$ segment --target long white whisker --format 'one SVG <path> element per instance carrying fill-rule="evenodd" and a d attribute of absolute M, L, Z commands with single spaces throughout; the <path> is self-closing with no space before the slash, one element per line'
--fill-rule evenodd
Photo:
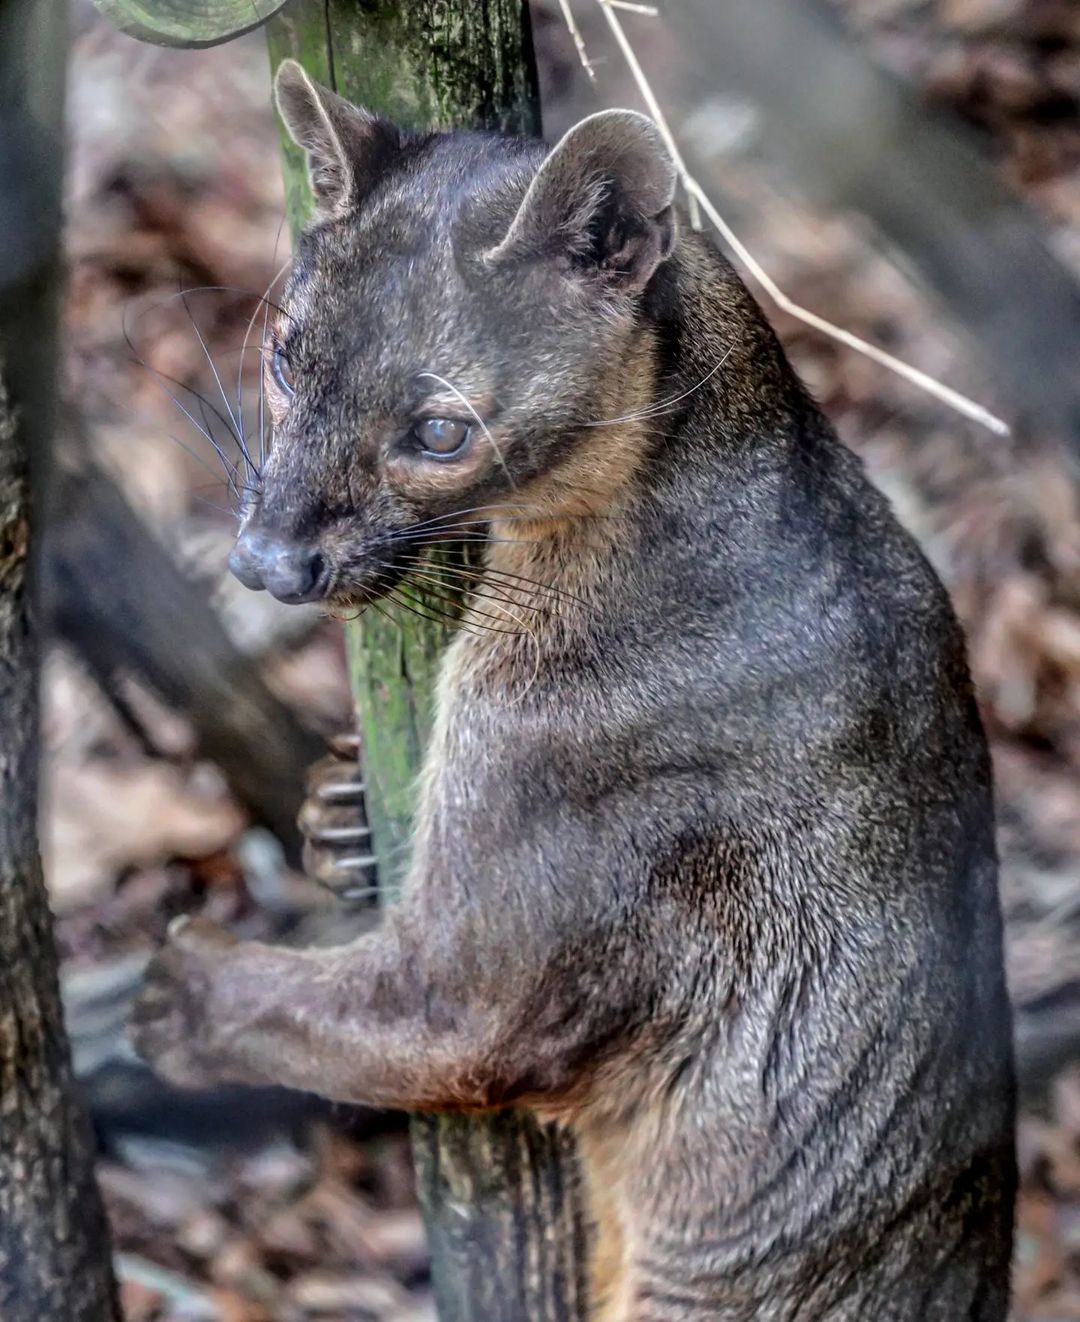
<path fill-rule="evenodd" d="M 490 591 L 482 593 L 478 586 L 465 589 L 464 609 L 489 620 L 503 620 L 503 616 L 480 610 L 470 602 L 472 598 L 482 599 L 491 604 L 498 602 L 508 606 L 516 606 L 521 609 L 537 611 L 542 607 L 513 600 Z M 453 593 L 460 591 L 444 578 L 431 571 L 430 562 L 424 561 L 425 568 L 414 567 L 410 569 L 408 577 L 412 579 L 421 579 Z"/>
<path fill-rule="evenodd" d="M 238 419 L 234 414 L 215 363 L 188 303 L 186 294 L 181 300 L 190 320 L 197 339 L 215 380 L 237 443 L 244 458 L 250 467 L 254 468 L 244 439 L 242 419 Z"/>
<path fill-rule="evenodd" d="M 239 501 L 240 497 L 239 486 L 236 479 L 238 465 L 230 461 L 209 430 L 203 426 L 199 422 L 174 393 L 167 388 L 159 378 L 163 375 L 147 364 L 143 363 L 144 368 L 150 372 L 155 383 L 213 448 L 226 470 L 226 479 Z"/>
<path fill-rule="evenodd" d="M 539 595 L 568 600 L 588 607 L 590 603 L 564 590 L 536 582 L 523 576 L 489 568 L 471 569 L 463 566 L 439 564 L 424 557 L 409 557 L 402 563 L 415 563 L 435 570 L 442 575 L 459 578 L 475 585 L 470 591 L 477 591 L 481 585 L 485 592 L 492 592 L 499 600 L 508 600 L 511 604 L 526 605 L 519 600 L 498 597 L 494 592 L 495 588 L 516 592 L 524 596 L 535 597 Z"/>
<path fill-rule="evenodd" d="M 478 513 L 485 510 L 512 510 L 519 511 L 528 510 L 528 506 L 517 504 L 513 505 L 489 503 L 454 511 L 412 524 L 392 535 L 396 537 L 406 537 L 417 531 L 421 531 L 434 525 L 444 524 L 448 520 L 456 519 L 464 515 Z M 477 522 L 486 523 L 490 520 L 481 520 Z"/>
<path fill-rule="evenodd" d="M 707 383 L 721 368 L 733 352 L 734 345 L 732 345 L 710 371 L 693 386 L 677 395 L 657 401 L 641 410 L 614 418 L 586 423 L 586 426 L 593 427 L 646 419 L 671 411 L 675 405 L 694 393 Z"/>

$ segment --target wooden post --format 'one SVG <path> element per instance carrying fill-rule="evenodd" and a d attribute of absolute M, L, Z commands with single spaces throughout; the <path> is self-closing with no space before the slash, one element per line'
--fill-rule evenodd
<path fill-rule="evenodd" d="M 525 1117 L 509 1114 L 492 1117 L 416 1117 L 412 1127 L 418 1186 L 428 1232 L 439 1311 L 442 1322 L 577 1322 L 587 1316 L 584 1224 L 574 1156 L 567 1138 Z M 383 113 L 403 126 L 475 126 L 529 134 L 539 133 L 538 99 L 527 10 L 521 0 L 368 0 L 293 0 L 267 26 L 273 67 L 288 55 L 301 61 L 313 76 L 356 103 Z M 415 781 L 430 724 L 434 677 L 445 636 L 444 626 L 406 614 L 396 623 L 370 612 L 348 630 L 351 667 L 364 746 L 369 815 L 383 884 L 394 884 L 406 859 Z M 306 179 L 300 154 L 287 142 L 284 149 L 290 219 L 295 228 L 307 214 Z"/>
<path fill-rule="evenodd" d="M 172 45 L 211 45 L 251 27 L 254 14 L 270 20 L 266 24 L 273 69 L 286 56 L 297 59 L 317 81 L 407 127 L 483 127 L 532 135 L 539 131 L 538 97 L 526 0 L 287 0 L 97 0 L 119 26 L 144 39 Z M 587 1317 L 585 1227 L 576 1160 L 567 1137 L 509 1112 L 495 1117 L 418 1117 L 413 1126 L 418 1186 L 429 1236 L 441 1322 L 582 1322 Z M 351 667 L 364 746 L 371 823 L 381 882 L 391 891 L 405 862 L 413 805 L 412 792 L 430 724 L 434 677 L 445 638 L 443 626 L 407 614 L 395 625 L 370 612 L 348 630 Z M 301 152 L 282 140 L 288 212 L 295 233 L 311 207 Z"/>

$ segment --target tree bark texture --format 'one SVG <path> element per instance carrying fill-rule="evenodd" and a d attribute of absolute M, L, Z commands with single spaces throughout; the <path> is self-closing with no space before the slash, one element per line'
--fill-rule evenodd
<path fill-rule="evenodd" d="M 447 1115 L 416 1118 L 412 1129 L 419 1190 L 430 1243 L 441 1322 L 577 1322 L 587 1316 L 585 1269 L 586 1233 L 577 1165 L 568 1137 L 525 1116 L 510 1113 L 491 1118 Z M 469 126 L 532 134 L 539 133 L 538 100 L 528 16 L 523 0 L 294 0 L 267 24 L 273 66 L 286 56 L 299 59 L 312 76 L 349 98 L 406 126 Z M 440 624 L 404 614 L 396 624 L 368 611 L 350 630 L 351 667 L 363 740 L 368 804 L 381 884 L 394 885 L 406 860 L 415 781 L 430 723 L 434 681 L 446 631 Z M 302 155 L 287 142 L 284 149 L 290 216 L 295 229 L 309 208 Z"/>
<path fill-rule="evenodd" d="M 38 638 L 28 580 L 28 555 L 40 538 L 31 498 L 31 468 L 38 477 L 51 426 L 55 376 L 61 130 L 65 5 L 59 0 L 0 0 L 0 279 L 0 1315 L 4 1322 L 106 1322 L 119 1317 L 111 1273 L 108 1232 L 93 1174 L 93 1146 L 88 1124 L 75 1102 L 58 990 L 57 961 L 36 838 L 38 738 Z"/>

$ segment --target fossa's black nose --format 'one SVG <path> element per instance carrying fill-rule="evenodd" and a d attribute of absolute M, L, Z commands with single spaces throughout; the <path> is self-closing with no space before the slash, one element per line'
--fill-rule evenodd
<path fill-rule="evenodd" d="M 238 580 L 253 590 L 267 590 L 279 600 L 292 604 L 320 600 L 325 594 L 330 579 L 324 558 L 315 545 L 285 539 L 254 528 L 240 536 L 229 558 L 229 568 Z"/>

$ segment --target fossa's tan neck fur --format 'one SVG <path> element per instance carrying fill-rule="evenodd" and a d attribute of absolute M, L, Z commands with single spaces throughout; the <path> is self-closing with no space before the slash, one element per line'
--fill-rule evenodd
<path fill-rule="evenodd" d="M 615 553 L 633 537 L 633 514 L 650 448 L 650 411 L 656 405 L 654 351 L 650 337 L 642 336 L 631 345 L 626 361 L 602 398 L 597 418 L 581 430 L 562 464 L 514 492 L 508 502 L 513 513 L 493 516 L 483 571 L 464 617 L 466 624 L 523 630 L 536 647 L 576 627 L 604 587 L 606 569 Z"/>

